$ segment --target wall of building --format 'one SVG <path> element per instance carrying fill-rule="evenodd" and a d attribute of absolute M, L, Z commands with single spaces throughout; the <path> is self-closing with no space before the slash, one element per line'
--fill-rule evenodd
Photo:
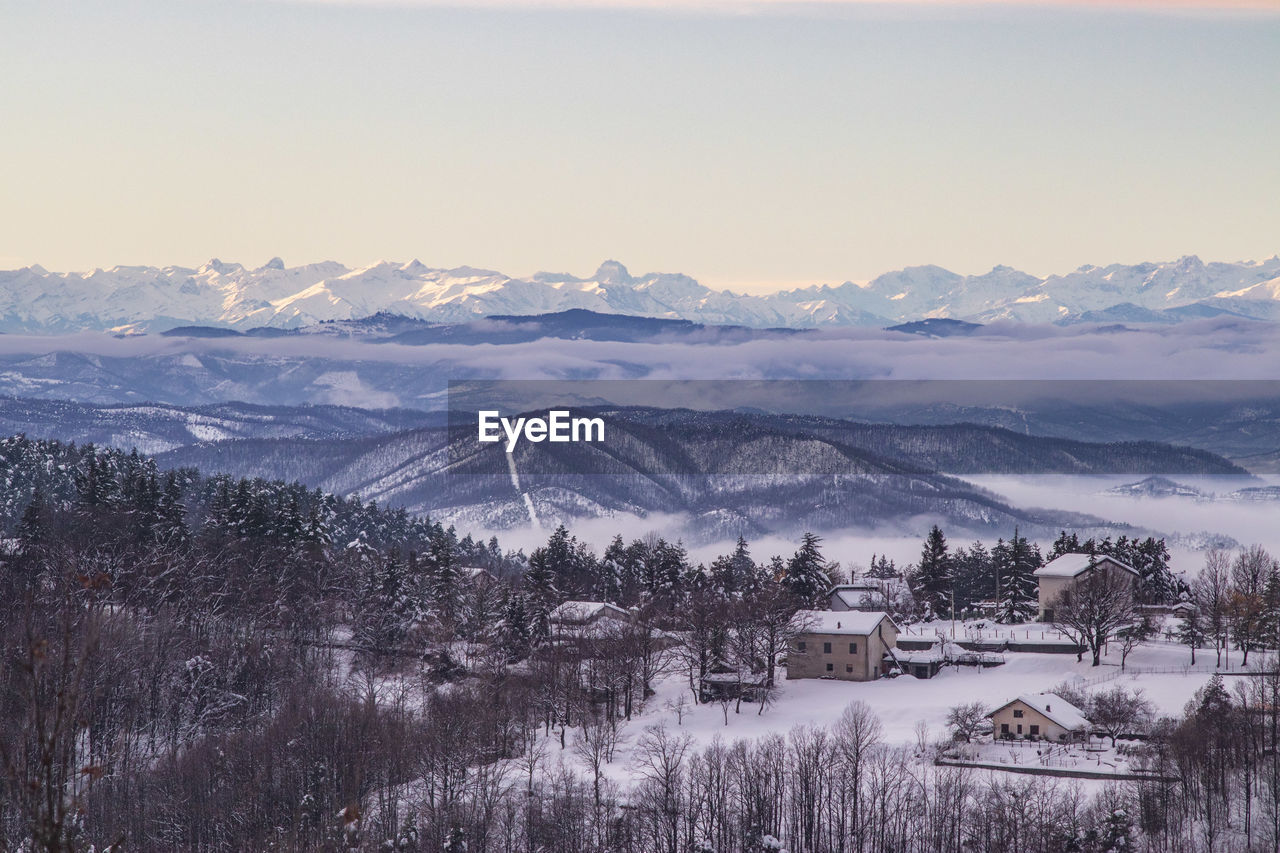
<path fill-rule="evenodd" d="M 1037 578 L 1039 590 L 1038 598 L 1039 614 L 1039 621 L 1053 621 L 1047 616 L 1047 611 L 1052 609 L 1056 598 L 1070 585 L 1075 583 L 1085 575 L 1075 578 L 1043 577 Z M 1098 570 L 1103 571 L 1122 573 L 1136 584 L 1136 576 L 1124 570 L 1103 562 Z"/>
<path fill-rule="evenodd" d="M 994 738 L 999 739 L 1006 736 L 1002 733 L 1002 725 L 1008 725 L 1008 736 L 1015 738 L 1039 738 L 1056 742 L 1070 735 L 1069 731 L 1051 720 L 1038 711 L 1021 702 L 1014 702 L 991 716 L 994 727 Z M 1037 734 L 1032 734 L 1032 726 L 1038 726 Z M 1016 711 L 1022 711 L 1022 717 L 1015 716 Z"/>
<path fill-rule="evenodd" d="M 1042 622 L 1047 620 L 1046 612 L 1052 608 L 1054 600 L 1075 580 L 1071 578 L 1051 578 L 1040 577 L 1038 581 L 1038 595 L 1039 617 Z"/>
<path fill-rule="evenodd" d="M 831 678 L 850 681 L 866 681 L 879 677 L 881 662 L 888 648 L 896 644 L 896 631 L 886 619 L 880 623 L 878 631 L 870 635 L 832 634 L 815 632 L 802 634 L 793 641 L 788 651 L 788 679 L 817 678 Z M 856 643 L 856 652 L 850 653 L 850 643 Z M 826 644 L 830 644 L 830 653 L 824 650 Z"/>

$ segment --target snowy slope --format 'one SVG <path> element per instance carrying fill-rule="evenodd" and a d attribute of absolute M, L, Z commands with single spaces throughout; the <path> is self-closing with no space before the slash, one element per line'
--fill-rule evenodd
<path fill-rule="evenodd" d="M 278 258 L 255 270 L 214 259 L 199 268 L 120 266 L 83 273 L 52 273 L 38 266 L 0 272 L 0 332 L 50 333 L 83 330 L 160 331 L 180 325 L 210 325 L 241 329 L 256 327 L 297 328 L 321 322 L 365 317 L 381 311 L 433 322 L 461 322 L 492 314 L 531 315 L 575 309 L 755 327 L 876 326 L 927 318 L 1057 323 L 1100 320 L 1164 322 L 1225 314 L 1280 321 L 1280 256 L 1262 262 L 1208 263 L 1189 256 L 1170 263 L 1081 268 L 1069 274 L 1042 279 L 1002 266 L 978 276 L 962 276 L 932 265 L 890 272 L 864 284 L 822 285 L 758 296 L 713 290 L 682 274 L 652 273 L 633 277 L 622 264 L 608 260 L 587 279 L 553 272 L 515 279 L 496 271 L 472 268 L 437 269 L 415 261 L 405 264 L 382 262 L 353 270 L 333 261 L 288 268 Z"/>

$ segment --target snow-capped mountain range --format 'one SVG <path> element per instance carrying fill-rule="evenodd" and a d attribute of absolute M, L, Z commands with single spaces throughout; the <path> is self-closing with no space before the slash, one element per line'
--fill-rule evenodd
<path fill-rule="evenodd" d="M 633 277 L 622 264 L 609 260 L 587 279 L 560 273 L 539 273 L 524 279 L 476 268 L 436 269 L 415 261 L 405 264 L 383 262 L 353 270 L 333 261 L 287 268 L 278 257 L 256 270 L 214 259 L 199 268 L 120 266 L 83 273 L 52 273 L 39 266 L 0 272 L 0 333 L 54 333 L 84 330 L 157 331 L 192 324 L 243 329 L 257 327 L 293 328 L 387 312 L 434 322 L 460 322 L 490 315 L 530 315 L 574 309 L 756 327 L 878 326 L 929 318 L 1044 323 L 1103 322 L 1170 322 L 1225 314 L 1280 322 L 1280 255 L 1262 262 L 1208 263 L 1190 255 L 1173 262 L 1084 268 L 1042 279 L 1001 265 L 978 276 L 962 276 L 935 266 L 909 267 L 866 282 L 815 286 L 765 295 L 745 295 L 713 290 L 682 274 L 652 273 Z"/>

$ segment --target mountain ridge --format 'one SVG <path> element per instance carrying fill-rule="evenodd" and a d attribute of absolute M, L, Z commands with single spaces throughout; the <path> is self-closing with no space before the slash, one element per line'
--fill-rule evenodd
<path fill-rule="evenodd" d="M 1081 267 L 1070 273 L 1041 278 L 1001 265 L 982 275 L 965 276 L 928 264 L 885 273 L 867 283 L 820 284 L 763 295 L 716 291 L 681 273 L 632 274 L 619 261 L 606 261 L 588 278 L 544 271 L 522 278 L 476 267 L 432 268 L 415 259 L 403 264 L 384 261 L 356 269 L 331 261 L 288 267 L 278 257 L 254 269 L 214 258 L 199 268 L 119 266 L 82 273 L 52 273 L 38 265 L 0 272 L 0 332 L 45 334 L 81 331 L 160 332 L 183 326 L 290 329 L 387 313 L 435 323 L 463 323 L 494 315 L 527 316 L 574 310 L 756 328 L 883 326 L 930 319 L 953 319 L 971 322 L 1070 323 L 1103 320 L 1164 323 L 1221 315 L 1280 322 L 1280 255 L 1263 261 L 1205 263 L 1193 255 L 1170 262 Z"/>

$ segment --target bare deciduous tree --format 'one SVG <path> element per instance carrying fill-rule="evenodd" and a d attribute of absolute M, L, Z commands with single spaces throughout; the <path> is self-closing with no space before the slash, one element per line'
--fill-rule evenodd
<path fill-rule="evenodd" d="M 954 738 L 969 744 L 978 733 L 987 719 L 987 707 L 982 701 L 955 705 L 949 709 L 947 717 L 947 724 L 952 730 Z"/>
<path fill-rule="evenodd" d="M 1134 605 L 1133 581 L 1129 573 L 1098 567 L 1092 567 L 1066 587 L 1057 598 L 1053 606 L 1055 622 L 1062 631 L 1091 653 L 1093 666 L 1099 666 L 1103 648 L 1118 630 L 1134 621 L 1135 612 Z"/>

